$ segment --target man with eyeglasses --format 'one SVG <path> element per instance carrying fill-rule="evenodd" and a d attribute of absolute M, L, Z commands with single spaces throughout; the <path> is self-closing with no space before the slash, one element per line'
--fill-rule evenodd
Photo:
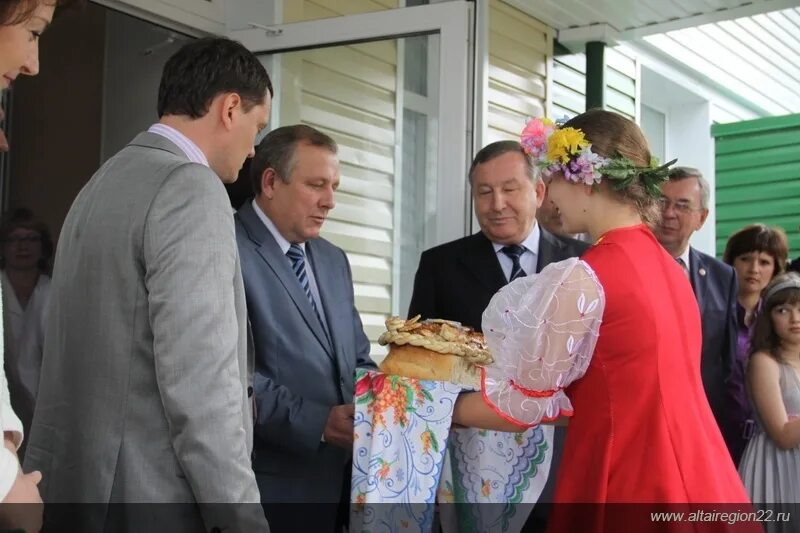
<path fill-rule="evenodd" d="M 688 167 L 675 167 L 670 171 L 669 179 L 662 187 L 663 196 L 661 203 L 662 220 L 655 228 L 656 238 L 683 268 L 692 285 L 701 313 L 703 342 L 701 364 L 701 374 L 707 397 L 718 424 L 722 421 L 726 407 L 726 382 L 730 374 L 736 351 L 735 304 L 738 290 L 734 270 L 728 265 L 691 247 L 689 243 L 691 235 L 702 227 L 708 216 L 709 186 L 699 170 Z"/>

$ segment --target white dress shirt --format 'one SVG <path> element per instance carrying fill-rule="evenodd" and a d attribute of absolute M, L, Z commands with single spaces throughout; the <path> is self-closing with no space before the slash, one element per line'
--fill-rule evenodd
<path fill-rule="evenodd" d="M 678 256 L 676 260 L 680 259 L 683 263 L 683 267 L 685 272 L 689 277 L 691 271 L 690 268 L 690 248 L 691 247 L 687 246 L 683 253 Z"/>
<path fill-rule="evenodd" d="M 519 244 L 526 249 L 520 257 L 520 265 L 527 275 L 535 273 L 537 265 L 539 244 L 541 233 L 538 225 L 535 221 L 533 228 L 527 237 Z M 513 266 L 513 262 L 511 258 L 501 251 L 506 245 L 500 244 L 493 242 L 493 246 L 506 279 L 509 280 Z"/>

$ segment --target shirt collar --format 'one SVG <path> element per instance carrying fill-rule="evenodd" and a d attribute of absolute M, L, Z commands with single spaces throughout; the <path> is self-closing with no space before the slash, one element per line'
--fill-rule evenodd
<path fill-rule="evenodd" d="M 541 233 L 537 222 L 534 222 L 533 228 L 526 238 L 519 244 L 526 248 L 526 250 L 537 256 L 538 253 L 540 237 Z M 492 242 L 495 252 L 498 253 L 507 245 Z"/>
<path fill-rule="evenodd" d="M 681 259 L 686 267 L 687 270 L 690 270 L 690 248 L 691 247 L 687 246 L 683 253 L 679 255 L 677 259 Z"/>
<path fill-rule="evenodd" d="M 252 199 L 252 205 L 254 210 L 259 218 L 273 236 L 284 255 L 287 253 L 292 243 L 291 243 L 285 238 L 283 236 L 269 217 L 265 214 L 257 203 L 255 199 Z M 297 243 L 305 254 L 305 242 L 301 243 Z"/>
<path fill-rule="evenodd" d="M 166 138 L 178 146 L 190 161 L 196 163 L 209 167 L 209 163 L 205 154 L 192 140 L 176 129 L 168 125 L 161 123 L 155 123 L 146 131 L 154 133 Z"/>

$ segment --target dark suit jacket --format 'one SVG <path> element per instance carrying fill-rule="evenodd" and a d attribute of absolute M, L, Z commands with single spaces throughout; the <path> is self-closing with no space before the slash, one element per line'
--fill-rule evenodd
<path fill-rule="evenodd" d="M 736 305 L 738 289 L 735 273 L 732 267 L 708 255 L 690 248 L 690 277 L 694 292 L 700 309 L 702 325 L 702 341 L 701 376 L 709 402 L 718 424 L 722 423 L 726 400 L 726 382 L 730 376 L 736 355 L 737 346 Z"/>
<path fill-rule="evenodd" d="M 354 369 L 359 366 L 375 367 L 369 356 L 370 346 L 355 306 L 350 266 L 344 251 L 321 238 L 308 241 L 305 248 L 312 265 L 327 323 L 327 332 L 322 326 L 280 247 L 254 210 L 248 200 L 235 216 L 237 242 L 239 247 L 249 320 L 252 328 L 256 359 L 254 380 L 256 412 L 253 465 L 264 502 L 296 501 L 299 493 L 307 502 L 338 502 L 341 495 L 344 467 L 350 456 L 346 450 L 321 442 L 330 407 L 354 401 Z"/>
<path fill-rule="evenodd" d="M 480 332 L 482 314 L 494 294 L 507 283 L 492 243 L 481 231 L 472 235 L 429 249 L 422 254 L 416 275 L 413 293 L 409 309 L 409 317 L 421 314 L 423 319 L 438 318 L 457 321 Z M 555 236 L 540 227 L 541 234 L 537 259 L 537 272 L 549 264 L 582 254 L 590 246 L 582 241 Z"/>
<path fill-rule="evenodd" d="M 492 243 L 481 231 L 472 235 L 433 248 L 422 253 L 415 281 L 414 290 L 409 309 L 409 317 L 419 314 L 424 318 L 437 318 L 453 320 L 480 331 L 482 314 L 494 294 L 507 283 Z M 540 271 L 548 264 L 579 256 L 590 246 L 586 242 L 555 236 L 540 227 L 540 237 L 536 271 Z M 555 473 L 559 464 L 565 436 L 564 428 L 555 428 L 554 450 L 547 482 L 540 497 L 541 502 L 551 502 L 555 484 Z M 537 504 L 527 522 L 524 531 L 540 532 L 545 530 L 548 511 L 547 505 Z"/>

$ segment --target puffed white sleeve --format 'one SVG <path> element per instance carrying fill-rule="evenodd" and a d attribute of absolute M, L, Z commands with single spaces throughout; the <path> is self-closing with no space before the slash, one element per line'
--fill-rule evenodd
<path fill-rule="evenodd" d="M 4 434 L 10 434 L 15 447 L 18 448 L 22 441 L 23 435 L 22 423 L 13 410 L 11 406 L 9 390 L 3 364 L 4 360 L 3 344 L 0 344 L 0 426 Z M 0 446 L 0 502 L 5 498 L 17 477 L 19 469 L 18 457 L 4 446 Z M 4 321 L 0 320 L 0 340 L 4 339 L 2 329 Z M 0 291 L 0 314 L 2 311 L 2 291 Z"/>
<path fill-rule="evenodd" d="M 540 273 L 516 279 L 496 293 L 482 316 L 482 329 L 495 363 L 482 369 L 482 391 L 484 399 L 499 415 L 516 424 L 530 426 L 573 414 L 572 406 L 563 389 L 584 375 L 589 365 L 597 340 L 605 306 L 605 298 L 602 286 L 590 266 L 576 257 L 546 266 Z"/>

